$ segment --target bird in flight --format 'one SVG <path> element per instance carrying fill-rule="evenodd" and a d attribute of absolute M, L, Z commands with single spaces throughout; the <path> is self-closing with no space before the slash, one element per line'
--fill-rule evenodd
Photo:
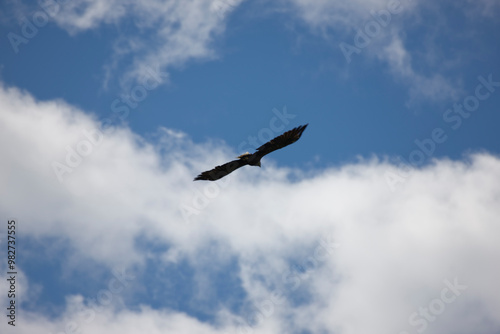
<path fill-rule="evenodd" d="M 215 181 L 229 174 L 239 168 L 246 165 L 257 166 L 261 167 L 261 158 L 267 154 L 296 142 L 301 136 L 308 124 L 305 124 L 288 131 L 257 148 L 256 152 L 252 154 L 247 152 L 237 157 L 237 159 L 216 167 L 211 170 L 199 174 L 194 180 L 204 180 Z"/>

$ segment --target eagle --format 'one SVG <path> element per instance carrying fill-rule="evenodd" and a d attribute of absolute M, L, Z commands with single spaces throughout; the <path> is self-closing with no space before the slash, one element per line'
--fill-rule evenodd
<path fill-rule="evenodd" d="M 211 170 L 199 174 L 194 180 L 204 180 L 215 181 L 229 174 L 240 167 L 247 165 L 261 167 L 261 158 L 266 155 L 274 151 L 289 145 L 297 141 L 301 136 L 308 124 L 305 124 L 288 131 L 276 137 L 268 142 L 257 148 L 256 152 L 252 154 L 247 152 L 237 157 L 239 159 L 231 161 L 219 166 L 217 166 Z"/>

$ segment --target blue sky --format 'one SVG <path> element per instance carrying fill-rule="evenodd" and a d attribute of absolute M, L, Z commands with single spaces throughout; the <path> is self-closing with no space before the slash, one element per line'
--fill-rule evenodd
<path fill-rule="evenodd" d="M 497 1 L 280 0 L 276 2 L 227 0 L 159 1 L 42 1 L 4 1 L 0 6 L 0 108 L 2 220 L 15 218 L 18 223 L 18 323 L 14 329 L 2 320 L 2 332 L 92 333 L 127 332 L 232 333 L 421 333 L 461 332 L 496 333 L 500 330 L 498 282 L 499 204 L 500 45 L 498 39 L 500 6 Z M 216 182 L 192 182 L 195 175 L 253 149 L 285 131 L 309 123 L 300 141 L 263 159 L 261 169 L 247 166 Z M 2 263 L 2 290 L 6 290 L 6 263 Z M 5 244 L 7 227 L 5 222 L 0 234 Z M 10 302 L 2 291 L 2 306 Z"/>

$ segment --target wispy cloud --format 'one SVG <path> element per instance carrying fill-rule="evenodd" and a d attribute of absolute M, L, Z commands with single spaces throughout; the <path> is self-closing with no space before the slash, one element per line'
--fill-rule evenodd
<path fill-rule="evenodd" d="M 378 52 L 378 58 L 388 63 L 392 72 L 398 80 L 410 87 L 410 99 L 409 103 L 416 100 L 426 99 L 432 101 L 457 98 L 461 90 L 457 84 L 453 84 L 450 80 L 445 78 L 442 74 L 438 73 L 431 75 L 426 75 L 415 70 L 412 61 L 411 53 L 405 48 L 403 42 L 397 33 L 388 45 Z"/>
<path fill-rule="evenodd" d="M 61 7 L 61 13 L 54 18 L 55 22 L 70 33 L 75 34 L 104 25 L 114 25 L 119 35 L 114 48 L 114 54 L 106 67 L 105 86 L 111 76 L 117 76 L 125 89 L 129 89 L 144 71 L 146 67 L 157 67 L 164 69 L 183 65 L 186 61 L 210 59 L 216 56 L 216 52 L 211 45 L 215 38 L 225 30 L 225 18 L 240 4 L 242 0 L 204 0 L 186 1 L 178 0 L 172 1 L 150 0 L 140 2 L 130 1 L 116 1 L 84 0 L 69 2 Z M 124 73 L 115 73 L 119 64 L 127 69 Z M 126 25 L 133 25 L 136 29 L 127 29 Z"/>
<path fill-rule="evenodd" d="M 124 1 L 81 0 L 64 2 L 57 6 L 57 15 L 45 16 L 73 35 L 107 25 L 114 28 L 117 35 L 108 62 L 103 65 L 103 84 L 105 88 L 116 80 L 127 93 L 136 84 L 148 67 L 167 72 L 171 69 L 184 66 L 187 62 L 216 59 L 219 55 L 213 43 L 224 34 L 228 17 L 244 0 L 198 0 L 190 1 L 174 0 L 170 1 L 150 0 L 140 2 Z M 386 64 L 395 79 L 409 88 L 409 102 L 425 99 L 432 101 L 455 99 L 462 90 L 459 78 L 450 77 L 446 70 L 447 66 L 461 66 L 457 54 L 445 54 L 434 49 L 439 45 L 432 42 L 432 33 L 417 47 L 408 42 L 408 36 L 412 37 L 412 29 L 416 27 L 432 30 L 422 18 L 426 14 L 439 12 L 439 6 L 411 0 L 356 0 L 352 1 L 298 0 L 280 1 L 279 6 L 285 6 L 292 17 L 306 23 L 312 31 L 328 37 L 328 42 L 343 46 L 335 49 L 339 54 L 346 57 L 346 66 L 358 66 L 356 60 L 361 57 Z M 479 1 L 462 0 L 455 6 L 460 6 L 466 16 L 473 20 L 493 19 L 499 7 L 496 1 L 485 0 Z M 260 3 L 264 12 L 274 5 Z M 362 45 L 356 42 L 360 33 L 364 35 Z M 381 13 L 390 13 L 386 24 Z M 344 46 L 350 45 L 350 51 L 347 58 Z"/>
<path fill-rule="evenodd" d="M 375 0 L 331 1 L 315 0 L 311 1 L 291 0 L 290 2 L 295 9 L 295 14 L 315 31 L 327 37 L 329 41 L 338 45 L 337 51 L 344 57 L 348 67 L 359 66 L 362 58 L 386 64 L 390 72 L 396 80 L 409 88 L 409 104 L 423 100 L 434 102 L 439 101 L 451 101 L 464 91 L 459 78 L 449 76 L 449 68 L 461 66 L 461 60 L 459 55 L 444 52 L 434 40 L 435 31 L 424 18 L 425 16 L 440 17 L 439 12 L 445 3 L 430 4 L 408 0 Z M 486 19 L 492 19 L 491 13 L 497 12 L 499 7 L 496 2 L 487 0 L 475 2 L 464 0 L 458 2 L 450 3 L 472 20 L 476 22 Z M 411 39 L 416 28 L 423 29 L 427 32 L 422 43 L 415 44 Z"/>

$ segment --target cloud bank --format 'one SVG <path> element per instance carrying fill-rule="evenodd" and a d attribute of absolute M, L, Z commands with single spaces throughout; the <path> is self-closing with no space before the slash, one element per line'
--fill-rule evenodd
<path fill-rule="evenodd" d="M 103 129 L 95 118 L 61 100 L 39 101 L 15 87 L 0 88 L 1 217 L 15 217 L 20 223 L 20 236 L 38 242 L 49 240 L 64 244 L 63 252 L 41 251 L 48 257 L 54 257 L 64 264 L 66 276 L 81 272 L 81 268 L 107 268 L 108 278 L 86 273 L 92 292 L 83 289 L 64 295 L 63 313 L 49 316 L 38 306 L 23 311 L 22 325 L 14 329 L 20 333 L 47 332 L 132 333 L 137 331 L 191 333 L 237 333 L 316 332 L 349 334 L 362 332 L 387 333 L 492 333 L 500 330 L 500 303 L 498 257 L 500 253 L 500 159 L 486 152 L 472 154 L 459 161 L 441 159 L 419 169 L 394 193 L 386 183 L 385 172 L 398 169 L 380 158 L 307 173 L 283 167 L 266 157 L 262 169 L 243 168 L 219 182 L 195 183 L 191 179 L 199 172 L 239 153 L 220 141 L 197 143 L 175 129 L 159 128 L 155 141 L 147 141 L 124 127 Z M 26 274 L 21 287 L 27 304 L 41 305 L 44 287 L 36 286 L 37 277 Z M 54 161 L 69 168 L 60 181 L 54 167 Z M 187 292 L 163 298 L 165 292 L 175 288 Z M 305 132 L 300 145 L 310 145 Z"/>

